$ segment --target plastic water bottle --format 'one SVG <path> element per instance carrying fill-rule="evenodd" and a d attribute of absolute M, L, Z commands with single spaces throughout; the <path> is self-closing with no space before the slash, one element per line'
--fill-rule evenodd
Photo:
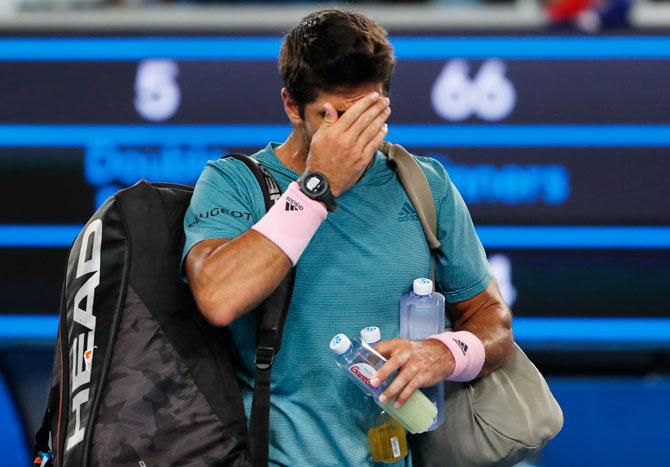
<path fill-rule="evenodd" d="M 424 278 L 419 278 L 413 281 L 413 289 L 400 298 L 400 337 L 411 339 L 424 339 L 430 336 L 444 331 L 445 323 L 445 300 L 443 295 L 433 291 L 433 284 L 431 280 Z M 439 383 L 434 386 L 420 389 L 436 405 L 438 413 L 435 421 L 427 431 L 432 431 L 442 424 L 444 420 L 444 383 Z"/>
<path fill-rule="evenodd" d="M 360 330 L 360 337 L 362 343 L 372 347 L 377 343 L 381 341 L 381 331 L 379 327 L 375 326 L 369 326 Z M 375 360 L 373 367 L 379 363 Z M 374 359 L 376 358 L 373 354 L 372 358 Z"/>
<path fill-rule="evenodd" d="M 373 387 L 370 381 L 375 375 L 377 371 L 387 360 L 367 344 L 364 344 L 357 336 L 350 339 L 344 334 L 340 333 L 333 337 L 330 343 L 330 348 L 335 354 L 336 363 L 360 389 L 372 396 L 377 404 L 391 416 L 400 422 L 406 430 L 413 434 L 425 432 L 433 423 L 437 412 L 435 405 L 420 391 L 415 391 L 411 397 L 399 408 L 393 407 L 394 399 L 385 404 L 379 402 L 379 397 L 389 384 L 392 378 L 387 378 L 381 386 Z"/>
<path fill-rule="evenodd" d="M 374 408 L 370 408 L 370 413 L 376 414 L 374 421 L 368 432 L 368 439 L 371 456 L 374 461 L 385 463 L 393 463 L 402 459 L 408 455 L 408 445 L 406 431 L 402 424 L 396 420 L 383 410 L 379 409 L 375 404 Z M 370 326 L 360 330 L 361 341 L 366 344 L 372 346 L 381 340 L 381 332 L 378 326 Z M 372 401 L 372 397 L 368 394 L 364 393 L 368 399 Z"/>

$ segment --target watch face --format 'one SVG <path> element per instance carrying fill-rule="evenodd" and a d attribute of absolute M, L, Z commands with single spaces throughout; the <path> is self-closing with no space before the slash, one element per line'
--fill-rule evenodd
<path fill-rule="evenodd" d="M 325 192 L 326 188 L 326 184 L 324 179 L 320 176 L 316 174 L 312 174 L 307 176 L 303 183 L 303 188 L 314 196 L 318 196 Z"/>

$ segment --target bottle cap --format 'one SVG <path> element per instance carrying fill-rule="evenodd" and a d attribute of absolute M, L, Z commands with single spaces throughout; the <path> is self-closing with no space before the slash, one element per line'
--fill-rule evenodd
<path fill-rule="evenodd" d="M 433 282 L 426 278 L 416 278 L 413 283 L 413 292 L 418 295 L 430 295 L 433 291 Z"/>
<path fill-rule="evenodd" d="M 369 326 L 361 329 L 360 334 L 361 339 L 364 343 L 371 344 L 378 343 L 381 339 L 381 335 L 380 328 L 376 326 Z"/>
<path fill-rule="evenodd" d="M 340 355 L 346 352 L 351 347 L 351 342 L 349 338 L 343 333 L 339 333 L 332 338 L 330 342 L 330 349 L 337 354 Z"/>

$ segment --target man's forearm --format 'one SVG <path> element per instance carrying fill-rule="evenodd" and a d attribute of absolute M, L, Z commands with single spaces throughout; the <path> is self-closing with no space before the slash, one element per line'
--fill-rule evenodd
<path fill-rule="evenodd" d="M 254 308 L 272 292 L 286 275 L 292 264 L 296 264 L 313 236 L 327 216 L 327 210 L 321 203 L 310 198 L 293 182 L 269 210 L 250 230 L 230 241 L 220 239 L 195 245 L 187 258 L 187 272 L 194 296 L 204 316 L 215 325 L 228 325 L 242 315 Z"/>
<path fill-rule="evenodd" d="M 511 315 L 506 307 L 498 305 L 491 306 L 472 317 L 470 321 L 464 324 L 459 330 L 465 330 L 471 332 L 481 340 L 484 346 L 486 356 L 484 365 L 479 376 L 486 376 L 496 369 L 503 365 L 510 353 L 514 342 L 511 327 Z"/>
<path fill-rule="evenodd" d="M 291 268 L 291 262 L 283 251 L 263 235 L 253 230 L 250 230 L 232 240 L 208 240 L 195 246 L 189 254 L 186 264 L 186 270 L 195 299 L 204 316 L 210 323 L 221 326 L 227 325 L 257 306 L 276 288 Z"/>
<path fill-rule="evenodd" d="M 473 298 L 457 304 L 447 305 L 450 313 L 454 319 L 454 330 L 459 331 L 469 331 L 480 339 L 484 346 L 485 352 L 485 362 L 479 376 L 486 376 L 503 364 L 511 353 L 514 340 L 512 332 L 512 316 L 501 295 L 495 279 L 492 279 L 486 290 Z"/>

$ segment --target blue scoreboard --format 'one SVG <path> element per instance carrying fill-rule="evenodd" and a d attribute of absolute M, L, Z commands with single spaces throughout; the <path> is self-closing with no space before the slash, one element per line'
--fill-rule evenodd
<path fill-rule="evenodd" d="M 392 112 L 389 139 L 420 155 L 434 156 L 443 163 L 468 204 L 494 271 L 517 317 L 516 336 L 530 344 L 579 338 L 592 342 L 625 339 L 637 325 L 647 343 L 670 342 L 670 128 L 670 38 L 658 36 L 597 36 L 396 36 L 391 38 L 399 61 L 391 86 Z M 254 152 L 271 140 L 282 141 L 290 130 L 280 100 L 281 82 L 275 65 L 281 38 L 273 36 L 91 37 L 0 37 L 0 192 L 3 198 L 0 220 L 0 317 L 26 323 L 57 311 L 67 248 L 94 209 L 118 189 L 143 179 L 194 184 L 206 161 L 231 151 Z"/>

